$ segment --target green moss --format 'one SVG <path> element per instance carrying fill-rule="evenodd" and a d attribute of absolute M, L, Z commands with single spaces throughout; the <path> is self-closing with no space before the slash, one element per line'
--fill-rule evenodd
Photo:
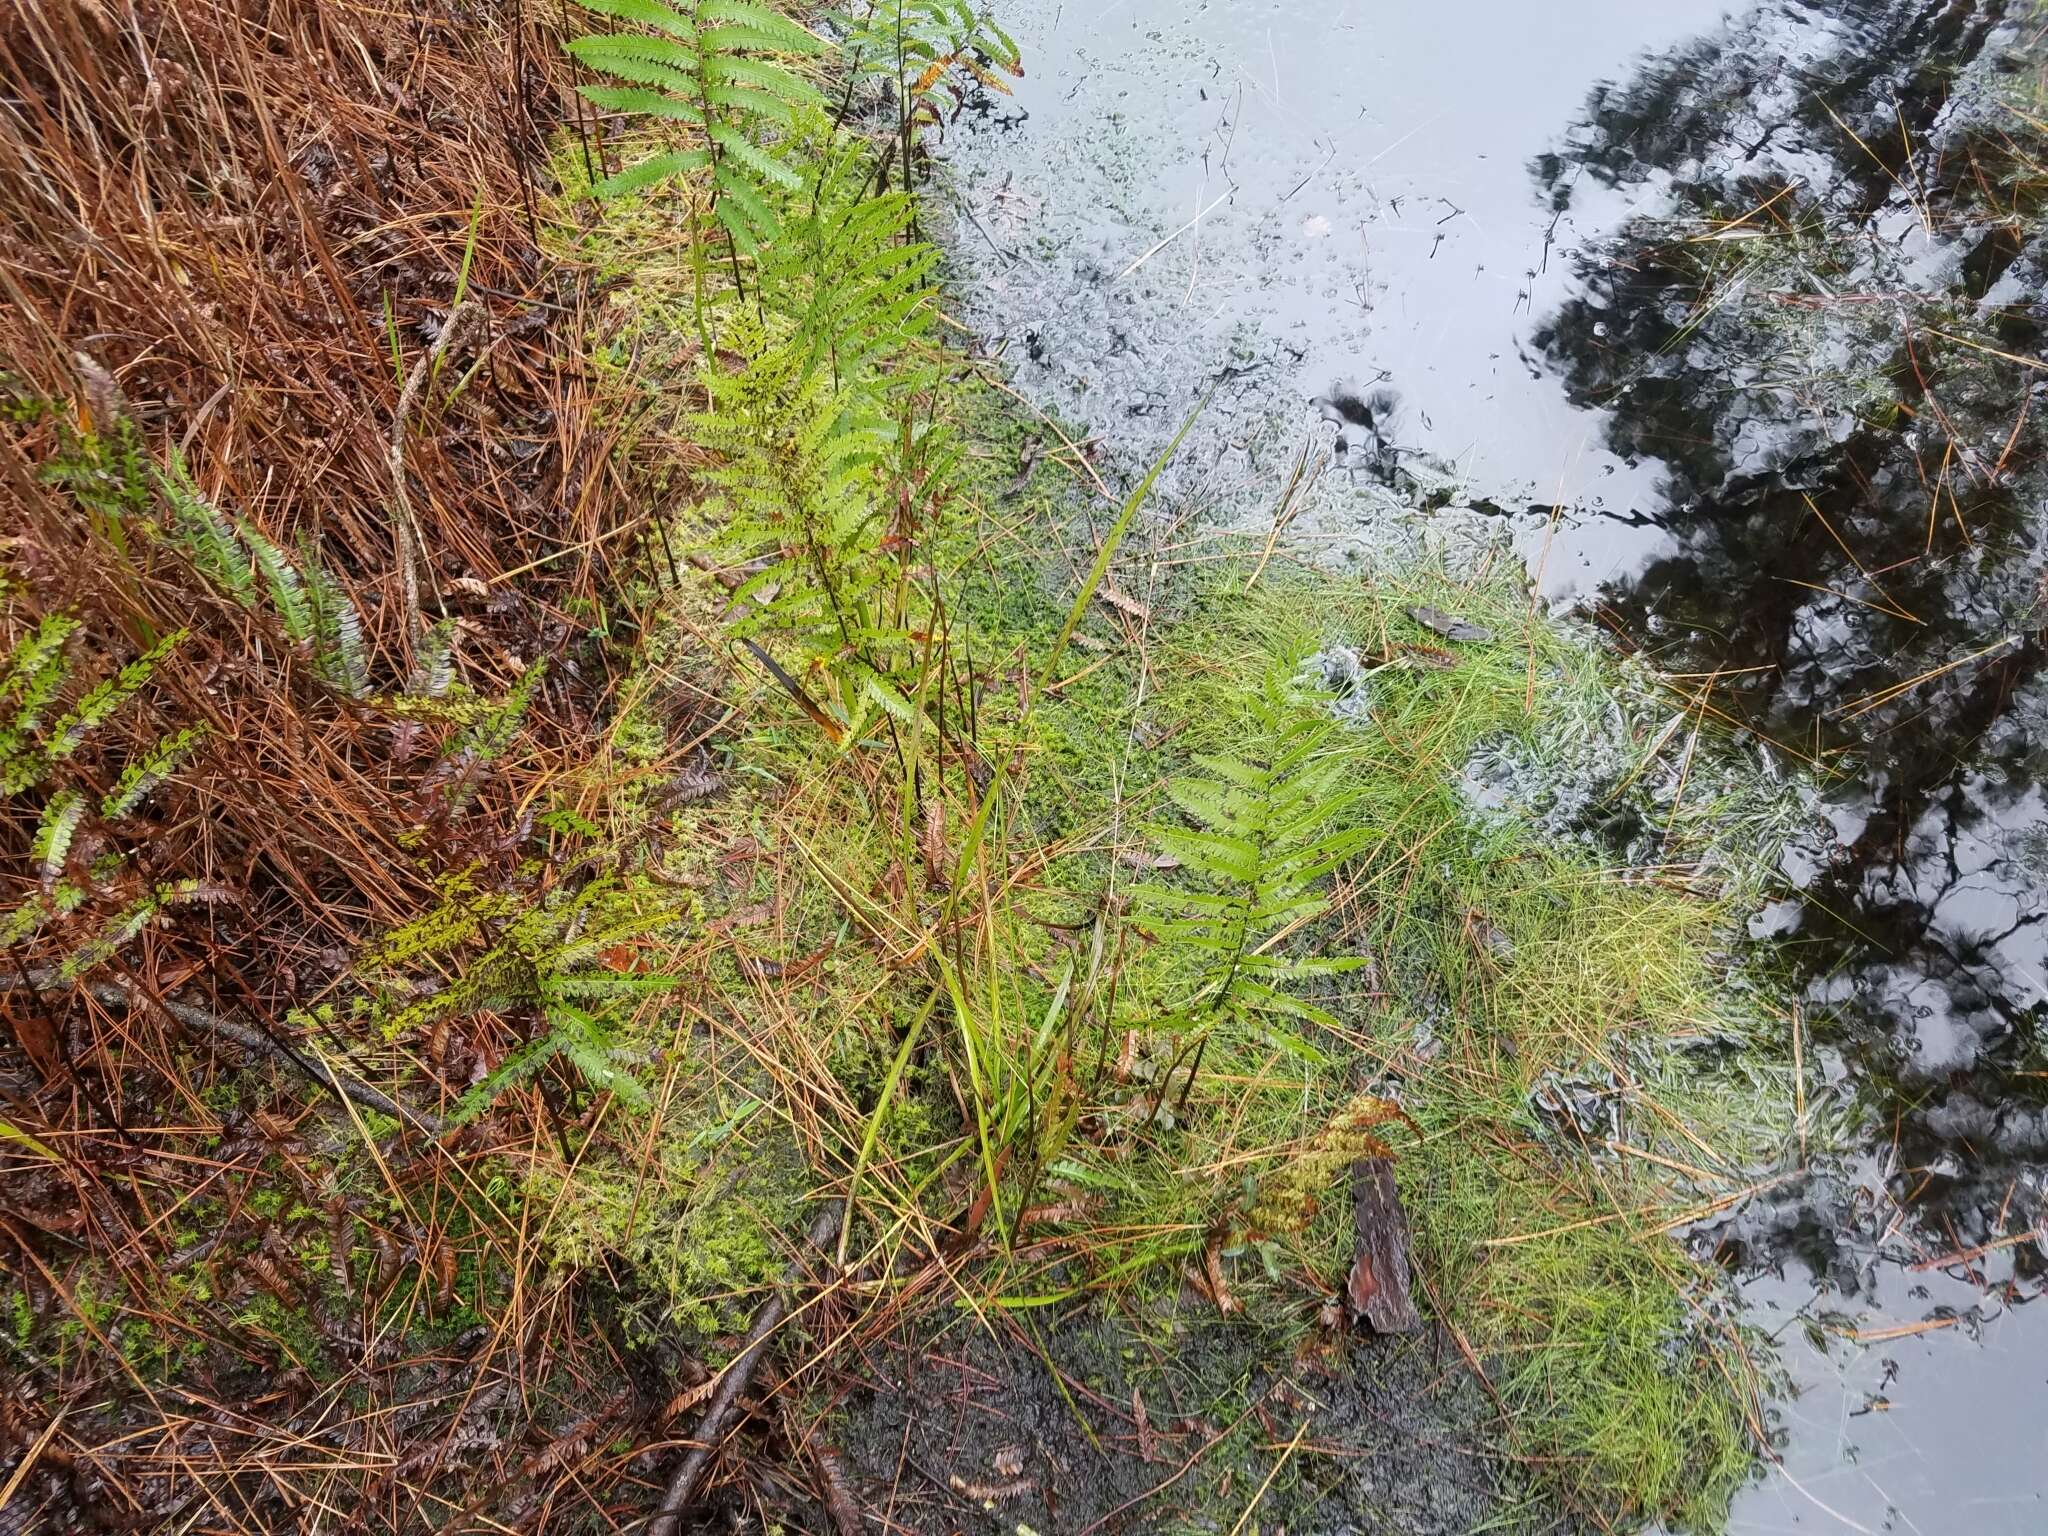
<path fill-rule="evenodd" d="M 743 1331 L 764 1290 L 779 1278 L 788 1253 L 784 1234 L 801 1224 L 809 1179 L 792 1140 L 761 1099 L 690 1086 L 666 1105 L 645 1167 L 594 1158 L 567 1174 L 552 1167 L 537 1169 L 528 1182 L 526 1198 L 551 1216 L 541 1238 L 554 1262 L 573 1269 L 603 1264 L 632 1278 L 625 1290 L 633 1325 L 644 1337 L 681 1330 L 704 1356 L 716 1355 L 718 1337 Z"/>

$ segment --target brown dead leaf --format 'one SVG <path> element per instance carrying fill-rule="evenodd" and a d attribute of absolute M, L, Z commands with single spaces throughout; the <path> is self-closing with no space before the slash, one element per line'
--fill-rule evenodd
<path fill-rule="evenodd" d="M 943 893 L 949 889 L 948 871 L 952 863 L 945 836 L 944 805 L 936 796 L 928 796 L 922 805 L 923 821 L 921 851 L 925 866 L 927 884 L 932 891 Z"/>
<path fill-rule="evenodd" d="M 1203 1261 L 1210 1297 L 1219 1312 L 1226 1315 L 1234 1313 L 1241 1309 L 1241 1304 L 1230 1290 L 1222 1271 L 1221 1256 L 1224 1234 L 1220 1229 L 1211 1233 L 1203 1255 Z"/>
<path fill-rule="evenodd" d="M 678 1392 L 668 1400 L 661 1410 L 660 1418 L 664 1422 L 670 1421 L 709 1398 L 717 1384 L 717 1376 L 707 1375 L 703 1380 Z"/>

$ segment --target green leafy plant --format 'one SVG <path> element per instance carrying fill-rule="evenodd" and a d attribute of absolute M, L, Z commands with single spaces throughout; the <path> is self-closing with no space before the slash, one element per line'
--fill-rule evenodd
<path fill-rule="evenodd" d="M 986 10 L 978 10 L 966 0 L 875 0 L 864 16 L 847 24 L 847 44 L 854 54 L 856 75 L 886 79 L 898 117 L 889 152 L 900 157 L 901 185 L 913 187 L 917 139 L 925 127 L 940 127 L 947 119 L 941 102 L 950 94 L 955 112 L 966 103 L 972 84 L 1005 95 L 1011 92 L 1002 75 L 1022 76 L 1018 46 Z"/>
<path fill-rule="evenodd" d="M 75 783 L 54 788 L 42 803 L 28 856 L 39 887 L 0 920 L 0 949 L 32 940 L 50 924 L 96 908 L 97 926 L 69 942 L 55 964 L 62 979 L 75 980 L 113 957 L 166 908 L 180 903 L 218 899 L 226 893 L 197 880 L 162 881 L 139 889 L 125 854 L 109 847 L 113 828 L 140 809 L 152 791 L 188 759 L 209 733 L 199 724 L 160 737 L 129 758 L 109 792 L 96 796 Z M 84 689 L 66 711 L 44 729 L 43 720 L 75 677 L 76 661 L 72 644 L 81 627 L 73 615 L 49 614 L 13 647 L 0 680 L 0 710 L 13 709 L 12 717 L 0 732 L 0 792 L 24 795 L 49 781 L 147 685 L 159 665 L 187 635 L 177 630 L 111 675 Z"/>
<path fill-rule="evenodd" d="M 1289 989 L 1298 980 L 1337 974 L 1365 964 L 1362 957 L 1293 955 L 1280 950 L 1281 939 L 1326 912 L 1329 902 L 1316 885 L 1369 843 L 1371 832 L 1345 824 L 1358 792 L 1344 788 L 1344 757 L 1334 719 L 1298 694 L 1284 670 L 1275 668 L 1243 703 L 1258 744 L 1238 754 L 1198 757 L 1194 772 L 1169 782 L 1167 793 L 1193 825 L 1157 824 L 1147 829 L 1161 850 L 1197 877 L 1200 884 L 1145 884 L 1133 890 L 1153 934 L 1198 959 L 1201 973 L 1191 994 L 1164 1023 L 1185 1037 L 1174 1061 L 1194 1051 L 1180 1095 L 1183 1106 L 1197 1076 L 1210 1032 L 1221 1023 L 1243 1023 L 1299 1055 L 1318 1061 L 1321 1055 L 1291 1027 L 1293 1020 L 1333 1026 L 1331 1015 Z M 1173 1066 L 1160 1077 L 1154 1109 L 1164 1100 Z"/>
<path fill-rule="evenodd" d="M 806 369 L 827 364 L 841 387 L 864 377 L 877 379 L 899 393 L 925 384 L 928 370 L 913 367 L 912 345 L 927 332 L 937 312 L 932 282 L 938 252 L 927 243 L 911 238 L 915 201 L 902 192 L 870 195 L 871 180 L 859 143 L 823 137 L 810 147 L 820 165 L 808 195 L 783 216 L 782 239 L 757 257 L 758 284 L 767 309 L 788 319 L 790 339 L 803 351 Z"/>
<path fill-rule="evenodd" d="M 80 507 L 93 534 L 118 562 L 128 556 L 128 528 L 149 510 L 153 483 L 151 463 L 141 433 L 121 410 L 117 392 L 108 398 L 110 413 L 99 422 L 96 430 L 78 430 L 65 414 L 44 401 L 33 407 L 55 430 L 58 446 L 39 474 L 44 481 L 65 490 Z"/>
<path fill-rule="evenodd" d="M 42 723 L 72 675 L 75 659 L 69 646 L 80 626 L 70 614 L 59 613 L 46 616 L 10 653 L 0 685 L 0 712 L 12 707 L 13 716 L 0 731 L 0 790 L 13 795 L 33 788 L 46 780 L 56 766 L 69 758 L 149 682 L 159 663 L 187 637 L 188 630 L 173 631 L 113 675 L 89 687 L 46 731 Z M 125 798 L 135 786 L 129 785 L 106 798 L 110 808 Z"/>
<path fill-rule="evenodd" d="M 340 580 L 322 564 L 317 548 L 309 541 L 302 546 L 296 562 L 246 520 L 230 519 L 197 494 L 175 464 L 163 477 L 166 500 L 171 509 L 170 538 L 198 570 L 244 607 L 254 608 L 266 600 L 286 638 L 304 650 L 322 681 L 351 698 L 363 698 L 369 691 L 368 655 L 360 613 Z"/>
<path fill-rule="evenodd" d="M 691 419 L 692 434 L 720 460 L 707 476 L 723 516 L 714 542 L 730 560 L 751 573 L 733 594 L 732 627 L 741 637 L 771 639 L 797 652 L 800 689 L 822 682 L 829 692 L 828 734 L 856 738 L 877 706 L 901 720 L 913 712 L 895 676 L 905 638 L 902 612 L 877 551 L 888 528 L 879 488 L 895 439 L 867 390 L 835 388 L 798 343 L 773 344 L 758 323 L 742 316 L 730 327 L 721 350 L 740 359 L 737 368 L 707 367 L 702 376 L 709 407 Z"/>
<path fill-rule="evenodd" d="M 47 477 L 70 492 L 91 518 L 98 535 L 119 553 L 131 548 L 130 532 L 139 528 L 175 548 L 206 580 L 246 609 L 269 606 L 286 638 L 306 653 L 323 682 L 354 699 L 369 692 L 368 652 L 360 613 L 339 577 L 327 568 L 309 541 L 294 560 L 246 520 L 229 516 L 200 493 L 181 457 L 174 452 L 161 467 L 148 456 L 132 423 L 122 416 L 99 434 L 70 434 Z M 169 514 L 160 527 L 154 513 L 157 498 Z"/>
<path fill-rule="evenodd" d="M 543 1027 L 465 1096 L 457 1118 L 474 1117 L 504 1090 L 532 1078 L 557 1057 L 574 1067 L 586 1085 L 638 1108 L 647 1096 L 616 1042 L 618 1027 L 639 1001 L 680 986 L 687 978 L 669 971 L 636 969 L 645 944 L 690 917 L 692 909 L 645 879 L 606 874 L 573 891 L 533 900 L 513 892 L 478 891 L 461 881 L 451 882 L 440 906 L 390 934 L 365 954 L 359 969 L 394 997 L 410 990 L 411 998 L 389 1007 L 384 1029 L 393 1037 L 483 1011 L 536 1011 Z"/>
<path fill-rule="evenodd" d="M 801 184 L 797 172 L 761 147 L 767 130 L 790 127 L 799 111 L 822 106 L 815 86 L 789 62 L 823 52 L 824 42 L 772 8 L 742 0 L 577 0 L 586 9 L 648 30 L 576 37 L 565 46 L 581 63 L 622 83 L 581 87 L 582 95 L 604 110 L 681 122 L 697 130 L 702 142 L 656 152 L 593 188 L 601 198 L 643 189 L 692 171 L 709 171 L 711 212 L 741 252 L 750 253 L 780 231 L 771 190 L 795 191 Z"/>

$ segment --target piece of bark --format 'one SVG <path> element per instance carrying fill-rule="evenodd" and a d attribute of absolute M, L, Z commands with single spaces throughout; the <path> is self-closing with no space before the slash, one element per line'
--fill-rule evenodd
<path fill-rule="evenodd" d="M 1389 1159 L 1368 1157 L 1353 1164 L 1356 1238 L 1355 1257 L 1346 1288 L 1347 1310 L 1354 1322 L 1362 1320 L 1375 1332 L 1385 1334 L 1418 1330 L 1422 1323 L 1410 1294 L 1409 1225 L 1400 1203 Z"/>

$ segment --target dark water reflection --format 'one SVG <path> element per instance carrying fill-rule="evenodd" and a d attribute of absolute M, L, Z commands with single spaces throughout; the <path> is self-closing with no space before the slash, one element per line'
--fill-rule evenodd
<path fill-rule="evenodd" d="M 2041 1214 L 2029 1162 L 2048 1148 L 2040 1078 L 2027 1076 L 2047 996 L 2048 696 L 2043 689 L 2044 497 L 2041 341 L 2044 250 L 2031 217 L 2014 218 L 1996 108 L 1961 123 L 1949 97 L 1956 74 L 1994 35 L 1994 14 L 1963 6 L 1837 6 L 1844 42 L 1823 66 L 1786 72 L 1770 46 L 1777 18 L 1762 12 L 1595 96 L 1586 124 L 1536 174 L 1563 201 L 1575 170 L 1612 185 L 1661 180 L 1666 206 L 1578 264 L 1582 287 L 1535 337 L 1575 402 L 1607 411 L 1609 448 L 1661 464 L 1659 520 L 1676 545 L 1606 593 L 1623 629 L 1670 667 L 1724 671 L 1716 702 L 1765 737 L 1828 763 L 1841 846 L 1825 867 L 1794 869 L 1803 897 L 1780 917 L 1779 943 L 1805 976 L 1815 1018 L 1855 1064 L 1897 1134 L 1902 1183 L 1932 1170 L 1913 1207 L 1961 1245 L 1997 1239 Z"/>
<path fill-rule="evenodd" d="M 1563 147 L 1534 161 L 1536 180 L 1563 206 L 1576 179 L 1663 188 L 1657 212 L 1577 261 L 1579 288 L 1535 338 L 1576 404 L 1605 411 L 1611 451 L 1660 464 L 1659 519 L 1674 545 L 1604 594 L 1618 629 L 1673 670 L 1722 672 L 1718 704 L 1761 735 L 1829 765 L 1837 847 L 1788 871 L 1800 889 L 1767 926 L 1802 983 L 1812 1023 L 1850 1075 L 1872 1135 L 1850 1170 L 1809 1181 L 1732 1219 L 1720 1235 L 1731 1261 L 1775 1266 L 1812 1287 L 1752 1282 L 1756 1299 L 1806 1313 L 1859 1300 L 1897 1322 L 1936 1325 L 1867 1352 L 1790 1347 L 1808 1399 L 1791 1409 L 1793 1474 L 1744 1501 L 1737 1522 L 1756 1528 L 2025 1531 L 2048 1528 L 2040 1329 L 1994 1334 L 2012 1354 L 1959 1353 L 1936 1335 L 1973 1331 L 2041 1292 L 2048 1120 L 2039 1033 L 2048 1000 L 2048 685 L 2043 676 L 2048 475 L 2042 456 L 2044 277 L 2037 190 L 2015 187 L 2007 134 L 2030 131 L 1992 102 L 1957 97 L 1959 73 L 1995 95 L 2002 64 L 1984 53 L 2023 40 L 1983 6 L 1831 5 L 1831 40 L 1787 69 L 1788 10 L 1766 8 L 1597 93 Z M 1969 1264 L 1918 1269 L 1929 1257 L 2000 1244 Z"/>
<path fill-rule="evenodd" d="M 1788 864 L 1789 893 L 1755 927 L 1793 969 L 1823 1078 L 1861 1110 L 1861 1145 L 1837 1166 L 1774 1190 L 1710 1234 L 1779 1340 L 1801 1395 L 1783 1405 L 1785 1467 L 1738 1504 L 1738 1531 L 2048 1531 L 2048 1307 L 2019 1312 L 2048 1278 L 2048 1061 L 2040 1037 L 2048 1000 L 2048 411 L 2048 191 L 2018 187 L 2012 141 L 2048 142 L 2009 108 L 2043 49 L 2024 8 L 1950 0 L 1778 0 L 1721 14 L 1715 4 L 1411 7 L 1131 3 L 1072 8 L 1031 0 L 1016 17 L 1034 74 L 999 132 L 957 150 L 980 330 L 1009 345 L 1020 383 L 1143 460 L 1205 388 L 1222 393 L 1189 487 L 1226 504 L 1236 486 L 1263 500 L 1339 380 L 1396 394 L 1392 453 L 1492 514 L 1569 505 L 1545 581 L 1552 590 L 1593 589 L 1617 632 L 1669 671 L 1714 674 L 1713 705 L 1817 772 L 1836 835 Z M 1324 527 L 1370 520 L 1371 497 L 1323 508 Z"/>

